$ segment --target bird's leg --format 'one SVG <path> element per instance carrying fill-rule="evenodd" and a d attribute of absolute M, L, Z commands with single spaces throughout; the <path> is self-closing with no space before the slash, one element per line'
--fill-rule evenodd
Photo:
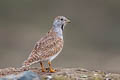
<path fill-rule="evenodd" d="M 49 67 L 49 71 L 53 73 L 53 72 L 57 72 L 52 68 L 51 63 L 52 62 L 48 61 Z"/>
<path fill-rule="evenodd" d="M 44 66 L 43 65 L 41 61 L 40 60 L 41 69 L 42 67 L 42 72 L 45 72 Z"/>

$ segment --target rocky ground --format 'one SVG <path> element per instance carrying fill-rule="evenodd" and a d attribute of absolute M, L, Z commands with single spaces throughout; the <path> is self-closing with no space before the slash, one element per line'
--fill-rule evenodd
<path fill-rule="evenodd" d="M 41 72 L 41 69 L 39 68 L 33 68 L 35 67 L 29 68 L 23 68 L 25 69 L 17 68 L 11 68 L 13 67 L 10 68 L 0 69 L 0 75 L 1 79 L 0 80 L 17 80 L 18 77 L 19 79 L 20 80 L 120 80 L 120 74 L 113 73 L 109 73 L 97 70 L 95 71 L 93 71 L 81 68 L 56 68 L 56 72 L 55 73 L 51 73 L 47 71 L 49 70 L 47 68 L 46 72 Z M 12 79 L 15 78 L 17 79 Z"/>

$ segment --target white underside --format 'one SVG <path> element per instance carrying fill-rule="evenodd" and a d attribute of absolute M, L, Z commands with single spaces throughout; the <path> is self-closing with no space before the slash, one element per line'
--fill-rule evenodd
<path fill-rule="evenodd" d="M 52 56 L 48 58 L 48 61 L 51 61 L 56 58 L 61 51 L 62 50 L 62 48 L 59 52 Z"/>

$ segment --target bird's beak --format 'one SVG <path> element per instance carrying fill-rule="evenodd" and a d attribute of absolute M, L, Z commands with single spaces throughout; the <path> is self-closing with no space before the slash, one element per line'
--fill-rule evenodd
<path fill-rule="evenodd" d="M 72 23 L 71 22 L 68 18 L 66 22 L 68 23 Z"/>

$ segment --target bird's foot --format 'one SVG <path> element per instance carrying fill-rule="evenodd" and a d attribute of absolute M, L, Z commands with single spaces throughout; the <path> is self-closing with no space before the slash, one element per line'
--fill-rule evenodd
<path fill-rule="evenodd" d="M 44 69 L 40 69 L 43 71 L 41 72 L 46 72 L 46 70 Z"/>
<path fill-rule="evenodd" d="M 57 71 L 51 68 L 48 70 L 52 73 L 56 72 Z"/>

